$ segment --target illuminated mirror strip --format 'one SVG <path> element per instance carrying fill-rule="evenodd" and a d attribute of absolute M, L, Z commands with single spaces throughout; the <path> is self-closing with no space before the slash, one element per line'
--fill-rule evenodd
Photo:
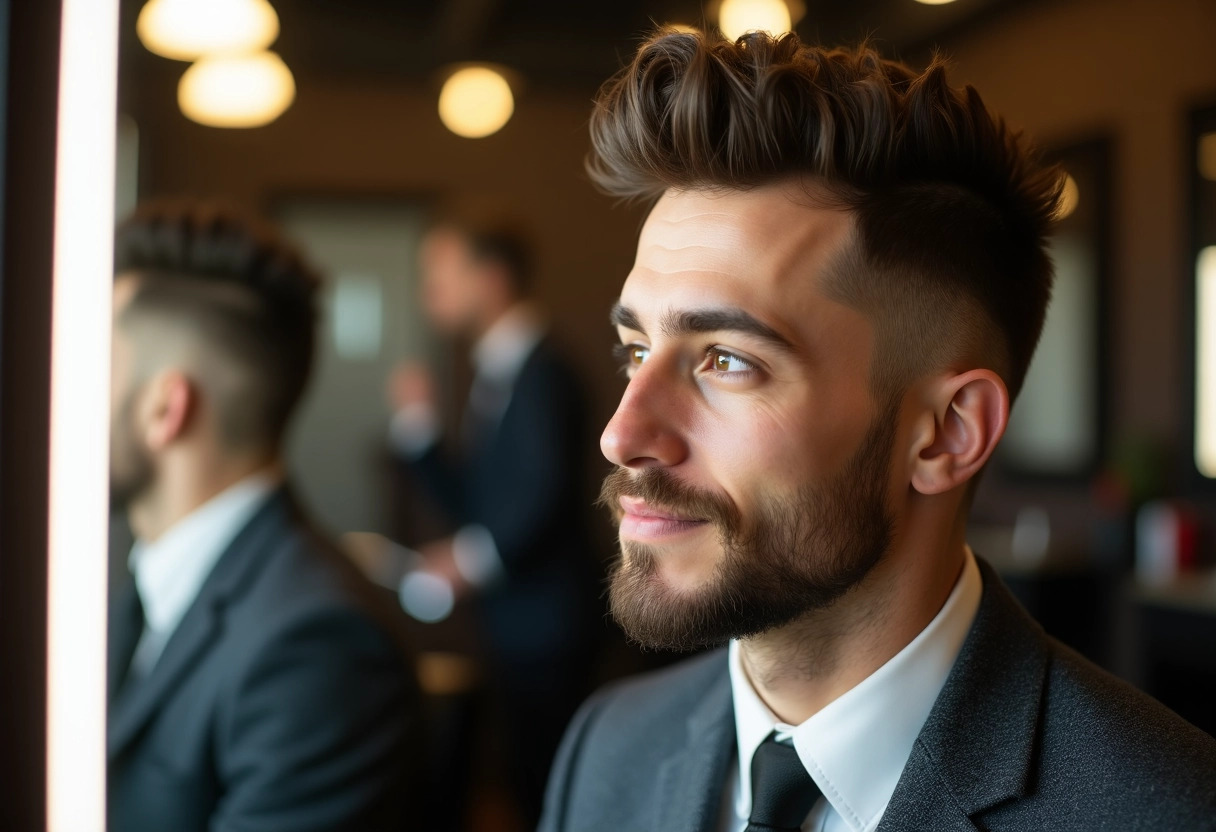
<path fill-rule="evenodd" d="M 56 177 L 52 331 L 48 583 L 47 819 L 49 829 L 91 832 L 105 829 L 105 693 L 106 651 L 109 374 L 113 228 L 118 25 L 118 0 L 63 0 Z"/>
<path fill-rule="evenodd" d="M 1209 478 L 1216 478 L 1216 245 L 1201 249 L 1196 266 L 1196 361 L 1195 462 L 1200 473 Z"/>

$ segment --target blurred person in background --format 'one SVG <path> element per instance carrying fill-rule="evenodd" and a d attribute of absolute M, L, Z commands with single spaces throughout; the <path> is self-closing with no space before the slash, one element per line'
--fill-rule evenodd
<path fill-rule="evenodd" d="M 108 758 L 109 828 L 123 832 L 271 832 L 418 829 L 411 785 L 420 759 L 417 685 L 401 634 L 401 611 L 311 527 L 292 495 L 283 461 L 283 436 L 309 379 L 315 346 L 317 277 L 274 233 L 247 219 L 210 206 L 183 202 L 147 205 L 118 230 L 115 259 L 111 445 L 111 488 L 114 505 L 125 513 L 136 539 L 128 560 L 133 579 L 113 595 L 110 630 Z"/>
<path fill-rule="evenodd" d="M 585 464 L 588 433 L 584 395 L 578 378 L 547 334 L 540 310 L 528 299 L 532 265 L 530 246 L 518 227 L 501 217 L 451 216 L 435 224 L 424 239 L 420 258 L 422 306 L 437 332 L 470 347 L 474 376 L 456 438 L 446 449 L 440 442 L 440 416 L 430 372 L 415 363 L 398 368 L 389 386 L 396 413 L 391 432 L 394 451 L 406 472 L 440 505 L 456 532 L 421 549 L 428 572 L 447 581 L 457 597 L 470 597 L 486 656 L 491 701 L 502 728 L 508 782 L 529 829 L 538 822 L 547 772 L 562 732 L 585 692 L 595 649 L 594 629 L 601 612 L 586 520 Z"/>
<path fill-rule="evenodd" d="M 541 832 L 969 830 L 1212 829 L 1216 813 L 1216 740 L 1046 635 L 966 542 L 967 517 L 975 484 L 1001 438 L 1042 329 L 1053 277 L 1044 242 L 1060 196 L 1062 174 L 1038 164 L 1022 139 L 989 113 L 973 88 L 951 89 L 940 59 L 920 73 L 865 48 L 831 51 L 755 32 L 738 39 L 667 31 L 643 43 L 631 64 L 601 91 L 591 122 L 593 178 L 612 195 L 654 200 L 612 318 L 630 380 L 600 445 L 616 469 L 604 483 L 603 500 L 619 522 L 621 554 L 609 587 L 612 612 L 629 636 L 653 648 L 727 647 L 599 693 L 575 716 L 555 764 Z"/>

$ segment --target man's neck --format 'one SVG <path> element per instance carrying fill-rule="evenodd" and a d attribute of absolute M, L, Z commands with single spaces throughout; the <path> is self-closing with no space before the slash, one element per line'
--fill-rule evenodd
<path fill-rule="evenodd" d="M 475 344 L 482 340 L 495 326 L 512 312 L 518 304 L 513 301 L 505 304 L 497 304 L 484 310 L 466 337 L 471 336 L 471 342 Z"/>
<path fill-rule="evenodd" d="M 945 603 L 961 572 L 965 556 L 965 544 L 961 531 L 940 546 L 894 547 L 860 584 L 828 608 L 811 612 L 786 626 L 739 642 L 741 663 L 756 693 L 782 722 L 796 726 L 860 683 L 904 648 L 931 622 Z M 917 539 L 910 535 L 900 537 L 904 541 Z"/>
<path fill-rule="evenodd" d="M 175 525 L 212 499 L 243 480 L 257 473 L 264 472 L 270 476 L 281 477 L 283 473 L 282 462 L 274 455 L 259 455 L 188 472 L 167 471 L 161 481 L 140 498 L 132 503 L 128 511 L 128 520 L 132 531 L 138 539 L 146 543 L 154 542 Z"/>

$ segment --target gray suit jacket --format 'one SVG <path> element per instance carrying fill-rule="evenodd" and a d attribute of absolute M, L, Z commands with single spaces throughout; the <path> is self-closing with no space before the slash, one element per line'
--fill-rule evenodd
<path fill-rule="evenodd" d="M 1101 670 L 1046 635 L 1012 597 L 991 568 L 980 561 L 985 589 L 977 617 L 952 671 L 921 732 L 879 827 L 879 832 L 975 832 L 979 830 L 1160 830 L 1164 832 L 1216 831 L 1216 742 L 1152 699 Z M 650 675 L 609 687 L 592 697 L 572 721 L 552 773 L 540 832 L 713 832 L 718 829 L 725 781 L 735 746 L 733 708 L 725 651 L 717 651 Z"/>
<path fill-rule="evenodd" d="M 411 665 L 398 629 L 400 610 L 388 604 L 343 556 L 310 530 L 286 492 L 280 492 L 261 508 L 218 561 L 148 677 L 117 687 L 140 632 L 118 612 L 127 606 L 119 593 L 111 620 L 108 755 L 109 828 L 115 832 L 391 832 L 417 827 L 416 767 L 422 760 L 419 702 Z"/>

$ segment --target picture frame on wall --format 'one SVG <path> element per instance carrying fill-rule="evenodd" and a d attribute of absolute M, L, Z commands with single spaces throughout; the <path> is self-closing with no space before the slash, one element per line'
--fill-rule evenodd
<path fill-rule="evenodd" d="M 997 467 L 1011 480 L 1084 482 L 1099 471 L 1108 450 L 1110 255 L 1112 188 L 1112 140 L 1104 136 L 1062 146 L 1044 154 L 1047 161 L 1059 164 L 1067 177 L 1058 215 L 1049 239 L 1049 251 L 1055 266 L 1055 284 L 1041 339 L 996 458 Z"/>
<path fill-rule="evenodd" d="M 1187 190 L 1187 246 L 1183 269 L 1184 324 L 1182 328 L 1187 399 L 1184 409 L 1183 440 L 1186 456 L 1183 466 L 1191 490 L 1209 493 L 1216 491 L 1216 100 L 1215 96 L 1205 104 L 1191 109 L 1187 115 L 1183 156 Z"/>

